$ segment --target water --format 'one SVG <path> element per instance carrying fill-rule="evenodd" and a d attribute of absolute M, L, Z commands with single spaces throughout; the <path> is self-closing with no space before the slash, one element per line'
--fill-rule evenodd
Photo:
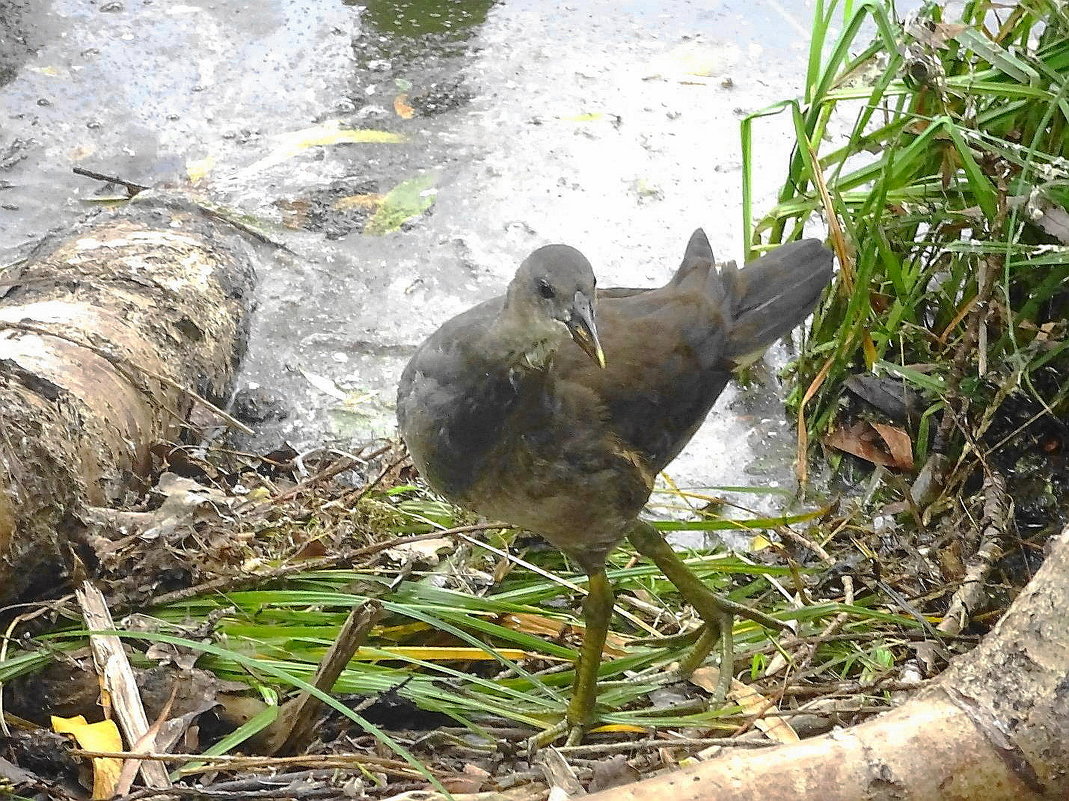
<path fill-rule="evenodd" d="M 151 0 L 0 0 L 4 32 L 0 56 L 0 265 L 14 260 L 45 232 L 62 230 L 85 213 L 100 184 L 71 174 L 72 166 L 196 193 L 258 218 L 297 255 L 271 250 L 261 266 L 260 304 L 240 385 L 275 394 L 289 414 L 261 424 L 247 447 L 269 449 L 286 439 L 299 449 L 331 438 L 344 445 L 393 432 L 392 394 L 399 371 L 415 345 L 447 317 L 501 290 L 522 258 L 540 244 L 557 241 L 576 245 L 591 259 L 602 286 L 661 284 L 677 265 L 691 230 L 704 226 L 719 257 L 738 257 L 741 247 L 739 122 L 745 114 L 801 91 L 810 11 L 802 0 L 702 2 L 451 2 L 416 0 L 354 4 L 289 0 L 164 3 Z M 669 472 L 683 486 L 737 485 L 791 487 L 792 434 L 785 423 L 775 381 L 765 380 L 746 390 L 730 387 L 698 436 Z M 377 196 L 423 175 L 430 212 L 383 236 L 363 234 Z M 758 124 L 756 190 L 768 203 L 782 176 L 791 138 L 788 120 L 776 118 Z M 403 135 L 401 143 L 308 145 L 336 125 Z M 741 503 L 767 509 L 770 503 L 746 494 Z"/>

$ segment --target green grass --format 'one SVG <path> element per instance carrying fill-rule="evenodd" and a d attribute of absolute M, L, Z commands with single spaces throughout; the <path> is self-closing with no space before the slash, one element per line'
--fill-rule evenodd
<path fill-rule="evenodd" d="M 841 265 L 836 287 L 816 314 L 806 350 L 797 367 L 799 382 L 792 399 L 813 438 L 827 431 L 837 419 L 845 377 L 858 372 L 889 376 L 920 393 L 928 409 L 924 424 L 913 429 L 915 448 L 922 460 L 938 442 L 930 418 L 950 406 L 955 420 L 945 431 L 952 454 L 978 431 L 964 422 L 971 404 L 981 407 L 988 421 L 1007 397 L 1019 395 L 1057 415 L 1064 412 L 1067 391 L 1057 372 L 1066 369 L 1065 281 L 1069 276 L 1069 252 L 1064 235 L 1045 232 L 1069 203 L 1069 22 L 1064 4 L 1032 0 L 1006 7 L 984 2 L 966 2 L 958 19 L 944 20 L 942 7 L 929 3 L 906 25 L 888 2 L 817 2 L 804 95 L 753 114 L 743 125 L 746 250 L 751 254 L 799 236 L 808 223 L 825 224 Z M 752 205 L 750 178 L 756 158 L 751 146 L 752 130 L 766 115 L 790 114 L 798 140 L 776 206 L 758 218 Z"/>
<path fill-rule="evenodd" d="M 374 599 L 383 605 L 384 615 L 363 648 L 342 673 L 332 693 L 371 697 L 394 689 L 422 709 L 443 713 L 477 733 L 490 723 L 518 724 L 534 730 L 552 725 L 561 718 L 569 696 L 581 630 L 580 595 L 587 577 L 571 569 L 557 551 L 527 553 L 539 573 L 516 567 L 491 584 L 468 584 L 468 577 L 492 575 L 501 565 L 500 550 L 464 544 L 447 553 L 441 566 L 420 568 L 398 582 L 397 565 L 380 554 L 371 562 L 348 569 L 307 571 L 263 588 L 215 594 L 145 611 L 140 619 L 145 632 L 123 634 L 141 664 L 151 663 L 139 654 L 153 642 L 168 642 L 201 654 L 197 664 L 222 678 L 248 684 L 251 694 L 284 697 L 304 688 L 354 605 Z M 649 693 L 666 682 L 665 671 L 685 653 L 685 645 L 622 644 L 653 632 L 670 636 L 695 622 L 674 589 L 654 568 L 625 548 L 614 554 L 609 574 L 617 590 L 618 614 L 614 616 L 615 657 L 602 664 L 599 705 L 606 723 L 642 728 L 691 726 L 732 729 L 740 723 L 734 705 L 704 710 L 649 707 Z M 795 577 L 810 572 L 796 566 L 764 565 L 724 552 L 691 552 L 686 562 L 711 587 L 796 624 L 799 635 L 816 635 L 836 614 L 848 615 L 847 631 L 885 629 L 891 638 L 918 625 L 912 618 L 888 612 L 875 597 L 847 607 L 830 598 L 799 605 L 788 601 Z M 459 523 L 448 507 L 410 487 L 374 493 L 363 500 L 383 527 L 399 533 Z M 52 631 L 14 648 L 0 665 L 0 681 L 7 682 L 44 666 L 64 652 L 85 646 L 86 632 L 62 622 Z M 837 679 L 860 675 L 873 643 L 830 642 L 819 647 L 823 675 Z M 735 626 L 735 650 L 769 659 L 777 650 L 768 633 L 746 620 Z M 811 518 L 814 514 L 736 521 L 698 519 L 688 526 L 696 530 L 718 529 L 767 530 Z M 235 747 L 276 716 L 275 703 L 266 703 L 262 716 L 215 748 Z M 410 761 L 413 756 L 388 735 L 335 703 L 330 704 Z M 188 631 L 209 618 L 215 623 L 209 640 L 194 641 Z M 506 548 L 512 531 L 488 537 Z M 322 529 L 326 519 L 312 516 L 308 525 Z M 675 530 L 689 525 L 672 521 L 663 527 Z M 474 649 L 457 659 L 456 648 Z M 543 628 L 557 625 L 556 636 Z"/>

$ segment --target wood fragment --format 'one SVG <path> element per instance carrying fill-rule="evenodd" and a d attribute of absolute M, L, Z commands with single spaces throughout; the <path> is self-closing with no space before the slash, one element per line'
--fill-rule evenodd
<path fill-rule="evenodd" d="M 374 601 L 367 601 L 352 608 L 337 637 L 324 656 L 310 684 L 325 693 L 330 693 L 342 671 L 367 637 L 382 613 L 382 605 Z M 323 705 L 322 701 L 307 691 L 302 691 L 298 696 L 284 704 L 278 718 L 262 734 L 263 749 L 267 754 L 294 755 L 305 751 L 312 739 L 314 725 Z"/>
<path fill-rule="evenodd" d="M 965 575 L 959 587 L 953 596 L 943 619 L 936 628 L 942 633 L 959 634 L 968 624 L 971 614 L 981 606 L 986 597 L 986 580 L 995 562 L 1002 556 L 1004 543 L 1013 524 L 1013 504 L 1007 493 L 1004 477 L 997 473 L 990 473 L 983 486 L 984 511 L 981 541 L 975 557 L 969 561 Z"/>
<path fill-rule="evenodd" d="M 90 646 L 103 689 L 109 696 L 120 725 L 128 743 L 139 743 L 145 741 L 146 750 L 154 750 L 154 738 L 147 736 L 150 728 L 133 672 L 120 638 L 113 634 L 90 634 Z M 91 632 L 114 631 L 116 627 L 103 595 L 97 588 L 87 581 L 75 592 L 86 626 Z M 165 767 L 158 762 L 145 761 L 140 764 L 141 776 L 149 787 L 157 789 L 169 788 L 171 784 Z"/>
<path fill-rule="evenodd" d="M 1003 547 L 1013 523 L 1013 506 L 1006 490 L 1005 480 L 1000 474 L 992 472 L 986 478 L 981 493 L 984 498 L 981 539 L 975 556 L 968 561 L 965 575 L 952 597 L 942 620 L 935 629 L 942 634 L 957 635 L 967 626 L 973 613 L 981 607 L 986 599 L 986 581 L 994 564 L 1002 555 Z M 920 642 L 916 647 L 917 658 L 929 675 L 934 668 L 938 653 L 935 642 Z"/>

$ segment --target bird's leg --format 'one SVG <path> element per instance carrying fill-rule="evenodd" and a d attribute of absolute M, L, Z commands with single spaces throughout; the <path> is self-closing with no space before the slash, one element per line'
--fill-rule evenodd
<path fill-rule="evenodd" d="M 583 614 L 585 631 L 576 668 L 572 688 L 572 694 L 567 710 L 565 719 L 562 723 L 531 738 L 528 745 L 533 749 L 544 747 L 564 733 L 568 733 L 567 745 L 575 745 L 579 743 L 587 727 L 593 722 L 595 705 L 597 697 L 597 676 L 606 640 L 614 602 L 612 587 L 604 567 L 589 572 L 588 593 L 583 605 Z"/>
<path fill-rule="evenodd" d="M 769 628 L 782 629 L 787 625 L 763 613 L 714 593 L 694 574 L 654 527 L 645 521 L 637 521 L 629 530 L 628 539 L 640 553 L 650 558 L 705 621 L 705 629 L 680 666 L 683 673 L 693 672 L 704 660 L 716 644 L 720 643 L 721 675 L 716 694 L 721 701 L 730 685 L 732 650 L 732 617 L 737 614 Z"/>
<path fill-rule="evenodd" d="M 583 606 L 585 631 L 573 685 L 573 691 L 567 712 L 567 719 L 571 727 L 568 745 L 574 745 L 581 738 L 584 726 L 591 724 L 597 696 L 596 682 L 613 609 L 613 590 L 604 568 L 589 574 L 588 593 Z"/>
<path fill-rule="evenodd" d="M 638 646 L 654 646 L 662 648 L 674 648 L 693 645 L 706 633 L 706 626 L 703 624 L 687 631 L 671 635 L 660 635 L 644 637 L 638 637 L 628 640 L 627 647 Z"/>

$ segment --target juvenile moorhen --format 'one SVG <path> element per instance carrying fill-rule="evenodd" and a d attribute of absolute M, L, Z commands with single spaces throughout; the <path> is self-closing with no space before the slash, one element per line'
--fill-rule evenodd
<path fill-rule="evenodd" d="M 567 731 L 573 744 L 593 720 L 597 674 L 614 600 L 605 569 L 606 555 L 626 536 L 643 555 L 650 556 L 706 623 L 683 668 L 695 669 L 719 640 L 721 665 L 730 665 L 732 616 L 737 613 L 772 628 L 780 622 L 711 592 L 681 560 L 656 529 L 638 517 L 650 495 L 656 475 L 673 460 L 698 429 L 734 370 L 789 332 L 809 315 L 832 275 L 832 254 L 815 239 L 783 245 L 739 270 L 733 263 L 717 266 L 705 234 L 700 228 L 691 236 L 680 268 L 666 286 L 654 289 L 595 289 L 595 277 L 587 259 L 577 249 L 559 244 L 538 248 L 521 264 L 505 295 L 482 303 L 446 322 L 419 347 L 401 376 L 397 406 L 400 431 L 417 469 L 434 489 L 464 508 L 536 532 L 576 561 L 590 577 L 583 610 L 586 630 L 565 721 L 534 739 L 543 745 Z M 724 668 L 722 690 L 730 681 L 731 670 Z"/>

